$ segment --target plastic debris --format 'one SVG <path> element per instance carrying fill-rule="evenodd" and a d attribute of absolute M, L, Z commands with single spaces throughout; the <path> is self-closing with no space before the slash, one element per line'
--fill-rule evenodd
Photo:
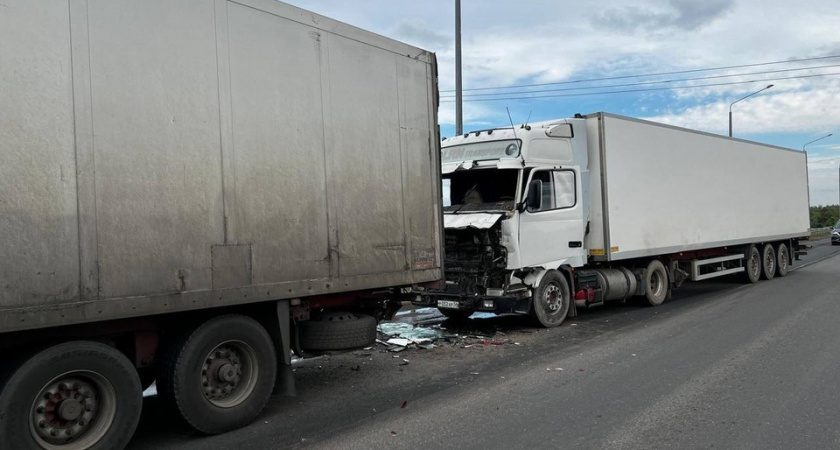
<path fill-rule="evenodd" d="M 408 403 L 408 401 L 407 400 L 402 402 L 401 407 L 403 409 L 407 407 Z"/>
<path fill-rule="evenodd" d="M 389 343 L 388 344 L 400 346 L 404 347 L 409 345 L 412 342 L 408 339 L 402 338 L 392 338 L 385 342 Z"/>

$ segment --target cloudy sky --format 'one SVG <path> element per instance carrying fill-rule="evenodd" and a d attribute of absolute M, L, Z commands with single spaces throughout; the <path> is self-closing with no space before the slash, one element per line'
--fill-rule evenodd
<path fill-rule="evenodd" d="M 508 107 L 515 122 L 537 121 L 602 110 L 727 135 L 729 103 L 773 83 L 775 87 L 733 105 L 734 136 L 801 150 L 804 143 L 832 133 L 836 135 L 808 145 L 812 205 L 837 204 L 840 161 L 840 7 L 835 0 L 642 0 L 632 2 L 613 0 L 577 2 L 554 0 L 462 0 L 464 131 L 506 125 Z M 441 94 L 440 122 L 443 136 L 454 134 L 454 0 L 286 0 L 292 4 L 437 53 Z"/>

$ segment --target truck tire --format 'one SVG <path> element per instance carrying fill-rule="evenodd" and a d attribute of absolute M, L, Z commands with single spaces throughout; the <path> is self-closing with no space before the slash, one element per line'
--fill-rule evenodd
<path fill-rule="evenodd" d="M 762 258 L 762 273 L 761 275 L 763 279 L 770 280 L 775 277 L 777 268 L 777 257 L 776 252 L 772 245 L 768 243 L 763 246 L 761 252 Z"/>
<path fill-rule="evenodd" d="M 787 245 L 782 242 L 777 245 L 776 253 L 777 257 L 777 276 L 782 277 L 786 276 L 789 270 L 789 251 Z"/>
<path fill-rule="evenodd" d="M 157 380 L 159 396 L 166 403 L 175 408 L 189 425 L 198 431 L 207 434 L 217 434 L 239 428 L 249 423 L 263 410 L 273 389 L 277 373 L 277 363 L 274 345 L 267 331 L 254 319 L 241 315 L 226 315 L 210 319 L 169 344 L 160 362 Z"/>
<path fill-rule="evenodd" d="M 72 341 L 52 346 L 30 357 L 8 375 L 0 388 L 0 449 L 27 450 L 31 449 L 76 450 L 92 448 L 101 449 L 122 449 L 127 445 L 134 433 L 140 418 L 143 400 L 139 377 L 131 362 L 119 351 L 102 343 L 89 341 Z"/>
<path fill-rule="evenodd" d="M 750 245 L 746 250 L 744 257 L 744 264 L 745 270 L 743 278 L 745 283 L 755 283 L 759 281 L 762 272 L 761 263 L 762 259 L 758 250 L 754 245 Z"/>
<path fill-rule="evenodd" d="M 569 311 L 571 299 L 569 285 L 565 277 L 558 270 L 549 270 L 543 277 L 538 287 L 533 294 L 531 312 L 532 321 L 538 326 L 548 328 L 559 326 L 565 319 Z"/>
<path fill-rule="evenodd" d="M 645 296 L 647 301 L 650 306 L 657 306 L 662 304 L 666 299 L 668 295 L 669 283 L 667 271 L 661 261 L 657 260 L 653 260 L 648 263 L 643 275 L 643 281 L 645 284 Z"/>
<path fill-rule="evenodd" d="M 444 308 L 438 308 L 441 314 L 453 321 L 463 321 L 469 318 L 473 313 L 473 311 L 467 310 L 460 310 Z"/>
<path fill-rule="evenodd" d="M 364 347 L 374 344 L 376 337 L 376 321 L 372 316 L 347 312 L 327 312 L 314 319 L 300 323 L 300 345 L 303 350 L 310 351 L 335 351 Z"/>

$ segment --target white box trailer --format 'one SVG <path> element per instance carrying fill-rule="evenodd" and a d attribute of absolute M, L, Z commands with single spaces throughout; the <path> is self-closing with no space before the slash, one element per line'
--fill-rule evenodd
<path fill-rule="evenodd" d="M 807 158 L 804 152 L 605 113 L 586 116 L 590 181 L 590 231 L 587 244 L 592 261 L 614 261 L 727 246 L 735 246 L 764 241 L 775 241 L 807 236 L 809 232 L 809 205 Z"/>
<path fill-rule="evenodd" d="M 809 235 L 809 211 L 807 161 L 803 152 L 604 113 L 512 127 L 472 132 L 445 140 L 442 145 L 442 174 L 449 207 L 444 207 L 446 287 L 418 291 L 415 303 L 436 306 L 447 316 L 464 318 L 476 311 L 530 314 L 539 326 L 556 326 L 579 309 L 640 295 L 652 305 L 660 304 L 683 282 L 741 273 L 749 283 L 784 275 L 801 247 L 799 241 Z"/>
<path fill-rule="evenodd" d="M 246 424 L 260 412 L 274 386 L 291 390 L 290 348 L 305 354 L 368 345 L 376 338 L 376 320 L 401 306 L 400 290 L 442 278 L 437 72 L 432 53 L 272 0 L 69 0 L 13 0 L 0 6 L 0 375 L 0 448 L 123 448 L 140 418 L 141 390 L 157 378 L 158 392 L 198 430 L 214 434 Z"/>

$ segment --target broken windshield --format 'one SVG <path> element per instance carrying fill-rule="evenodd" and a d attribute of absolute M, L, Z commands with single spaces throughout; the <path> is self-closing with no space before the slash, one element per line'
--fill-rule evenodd
<path fill-rule="evenodd" d="M 518 169 L 478 169 L 457 171 L 443 176 L 443 203 L 445 211 L 452 212 L 508 211 L 513 210 L 519 173 Z"/>

